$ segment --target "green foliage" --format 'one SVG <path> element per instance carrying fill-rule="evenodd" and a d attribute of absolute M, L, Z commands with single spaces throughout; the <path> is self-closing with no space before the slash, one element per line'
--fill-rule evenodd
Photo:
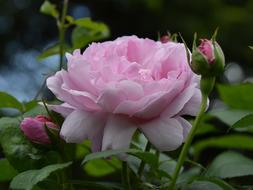
<path fill-rule="evenodd" d="M 56 44 L 52 46 L 43 51 L 38 57 L 37 55 L 37 60 L 39 61 L 43 61 L 42 60 L 51 56 L 59 54 L 60 50 L 60 45 L 58 44 Z M 66 44 L 62 47 L 64 47 L 64 52 L 69 52 L 73 50 L 69 47 L 70 46 Z"/>
<path fill-rule="evenodd" d="M 5 159 L 0 159 L 0 182 L 6 181 L 10 181 L 13 177 L 17 175 L 17 171 L 11 166 L 7 159 L 3 158 Z"/>
<path fill-rule="evenodd" d="M 88 161 L 95 159 L 103 158 L 107 158 L 111 156 L 117 155 L 125 153 L 131 153 L 140 152 L 139 150 L 135 149 L 120 149 L 118 150 L 110 150 L 99 152 L 92 153 L 87 155 L 82 162 L 82 164 L 86 163 Z"/>
<path fill-rule="evenodd" d="M 2 147 L 4 153 L 6 157 L 12 166 L 13 166 L 19 171 L 26 171 L 24 170 L 35 168 L 37 165 L 42 156 L 41 152 L 31 144 L 31 142 L 25 138 L 25 137 L 21 131 L 19 126 L 20 120 L 16 118 L 9 118 L 5 117 L 0 119 L 0 143 Z"/>
<path fill-rule="evenodd" d="M 231 128 L 234 129 L 236 129 L 238 131 L 244 131 L 253 132 L 253 114 L 250 114 L 242 118 L 235 123 L 233 124 Z"/>
<path fill-rule="evenodd" d="M 53 17 L 58 18 L 59 16 L 59 12 L 57 11 L 56 6 L 49 1 L 46 0 L 41 6 L 40 8 L 40 12 L 44 14 L 49 15 Z"/>
<path fill-rule="evenodd" d="M 245 84 L 233 85 L 234 86 L 224 85 L 219 85 L 218 88 L 219 93 L 222 100 L 228 105 L 233 108 L 238 109 L 253 110 L 253 84 L 248 83 Z"/>
<path fill-rule="evenodd" d="M 77 180 L 70 180 L 71 184 L 82 187 L 95 189 L 106 190 L 123 190 L 123 189 L 120 184 L 115 183 L 111 182 L 99 182 L 93 181 Z"/>
<path fill-rule="evenodd" d="M 11 189 L 16 189 L 29 190 L 33 189 L 34 186 L 40 182 L 46 179 L 51 173 L 65 168 L 71 165 L 72 163 L 73 162 L 68 162 L 66 163 L 50 165 L 38 170 L 29 170 L 21 173 L 15 177 L 12 181 L 10 185 Z"/>
<path fill-rule="evenodd" d="M 195 157 L 198 157 L 203 150 L 211 147 L 228 149 L 228 148 L 249 150 L 253 150 L 253 145 L 252 143 L 253 137 L 247 135 L 243 135 L 235 134 L 233 135 L 226 135 L 218 137 L 211 137 L 209 138 L 196 143 L 193 145 L 194 153 Z"/>
<path fill-rule="evenodd" d="M 211 114 L 209 115 L 214 116 L 229 126 L 231 126 L 236 123 L 236 122 L 249 114 L 253 113 L 252 111 L 248 110 L 232 109 L 229 108 L 225 109 L 218 109 L 212 110 L 207 114 Z"/>
<path fill-rule="evenodd" d="M 22 103 L 21 103 L 14 97 L 10 95 L 5 92 L 0 91 L 0 108 L 14 108 L 20 111 L 21 112 L 23 112 L 23 107 Z"/>
<path fill-rule="evenodd" d="M 101 177 L 109 175 L 115 172 L 120 170 L 121 168 L 121 161 L 115 157 L 111 157 L 113 158 L 105 159 L 97 159 L 91 160 L 84 165 L 84 169 L 87 174 L 91 176 L 97 177 Z"/>
<path fill-rule="evenodd" d="M 27 112 L 34 108 L 38 105 L 38 102 L 35 100 L 31 100 L 31 101 L 24 103 L 25 111 Z"/>
<path fill-rule="evenodd" d="M 72 41 L 73 49 L 78 49 L 84 47 L 89 43 L 93 41 L 97 41 L 108 37 L 110 33 L 108 28 L 105 24 L 97 22 L 92 21 L 90 18 L 83 18 L 75 21 L 76 26 L 72 33 Z"/>
<path fill-rule="evenodd" d="M 133 153 L 135 152 L 131 153 L 131 151 L 129 154 L 134 156 L 145 162 L 147 164 L 151 166 L 152 167 L 156 168 L 158 167 L 159 159 L 154 153 L 150 152 L 137 152 Z"/>
<path fill-rule="evenodd" d="M 253 175 L 253 160 L 246 157 L 238 153 L 234 152 L 224 152 L 216 157 L 210 166 L 206 174 L 208 176 L 215 176 L 221 178 L 228 178 L 239 177 L 244 176 Z"/>

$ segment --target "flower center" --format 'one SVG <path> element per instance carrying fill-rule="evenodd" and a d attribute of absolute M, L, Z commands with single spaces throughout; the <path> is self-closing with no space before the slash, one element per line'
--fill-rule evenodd
<path fill-rule="evenodd" d="M 149 69 L 140 69 L 138 72 L 142 80 L 152 80 L 153 79 L 151 74 L 151 70 Z"/>

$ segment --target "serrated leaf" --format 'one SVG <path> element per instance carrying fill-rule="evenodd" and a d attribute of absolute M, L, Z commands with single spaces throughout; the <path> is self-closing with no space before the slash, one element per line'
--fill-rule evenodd
<path fill-rule="evenodd" d="M 17 171 L 11 166 L 7 159 L 3 158 L 4 159 L 0 159 L 0 182 L 10 181 L 13 177 L 17 175 Z"/>
<path fill-rule="evenodd" d="M 216 137 L 212 137 L 198 142 L 193 145 L 194 153 L 197 158 L 203 150 L 207 148 L 213 147 L 218 148 L 232 148 L 248 150 L 253 150 L 253 145 L 252 140 L 253 142 L 253 138 L 252 136 L 244 135 L 225 135 L 227 136 Z"/>
<path fill-rule="evenodd" d="M 110 34 L 109 28 L 104 24 L 103 23 L 95 22 L 88 18 L 82 18 L 84 19 L 79 19 L 75 21 L 76 26 L 72 33 L 72 38 L 71 36 L 72 41 L 73 49 L 83 48 L 84 47 L 89 43 L 95 41 L 96 41 L 107 38 Z"/>
<path fill-rule="evenodd" d="M 49 1 L 45 0 L 47 1 L 43 1 L 45 2 L 41 5 L 40 10 L 41 13 L 52 16 L 56 18 L 58 18 L 59 14 L 59 13 L 56 8 L 56 6 Z"/>
<path fill-rule="evenodd" d="M 38 183 L 44 180 L 53 172 L 58 170 L 63 169 L 71 165 L 72 163 L 73 162 L 68 162 L 66 163 L 50 165 L 38 170 L 29 170 L 21 173 L 14 178 L 9 186 L 13 189 L 30 190 Z"/>
<path fill-rule="evenodd" d="M 105 158 L 116 155 L 124 153 L 131 153 L 140 152 L 140 150 L 134 149 L 121 149 L 119 150 L 110 150 L 99 152 L 92 153 L 87 155 L 82 162 L 82 164 L 86 163 L 86 162 L 94 159 Z"/>
<path fill-rule="evenodd" d="M 217 156 L 211 164 L 206 174 L 208 176 L 213 176 L 221 178 L 228 178 L 239 177 L 244 176 L 253 175 L 253 160 L 246 157 L 236 152 L 225 152 Z"/>
<path fill-rule="evenodd" d="M 21 131 L 19 127 L 20 121 L 19 119 L 15 118 L 9 118 L 5 117 L 0 119 L 0 141 L 4 154 L 12 166 L 19 171 L 22 171 L 36 167 L 42 155 L 38 149 L 34 147 L 30 141 L 26 139 L 26 138 Z"/>
<path fill-rule="evenodd" d="M 218 88 L 219 94 L 222 100 L 228 105 L 233 108 L 238 109 L 253 110 L 253 84 L 247 83 L 243 84 L 235 85 L 218 85 Z"/>
<path fill-rule="evenodd" d="M 8 94 L 5 92 L 0 91 L 0 108 L 13 108 L 17 109 L 21 112 L 23 111 L 23 107 L 22 103 L 21 103 L 14 97 L 12 95 Z"/>

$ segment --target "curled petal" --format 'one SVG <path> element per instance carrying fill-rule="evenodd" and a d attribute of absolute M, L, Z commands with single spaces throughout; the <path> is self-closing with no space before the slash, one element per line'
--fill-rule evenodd
<path fill-rule="evenodd" d="M 63 139 L 67 142 L 72 143 L 80 143 L 86 139 L 89 139 L 93 141 L 93 139 L 101 133 L 103 132 L 104 123 L 105 121 L 104 114 L 100 113 L 84 112 L 86 111 L 75 110 L 66 118 L 62 126 L 60 134 Z"/>
<path fill-rule="evenodd" d="M 196 116 L 197 114 L 200 109 L 202 97 L 200 89 L 196 88 L 194 93 L 190 100 L 185 104 L 183 109 L 182 110 L 179 114 L 180 115 L 187 115 Z M 209 104 L 209 99 L 208 102 L 207 104 Z M 208 108 L 208 105 L 207 106 Z"/>
<path fill-rule="evenodd" d="M 137 126 L 126 118 L 127 117 L 111 115 L 108 119 L 106 124 L 105 126 L 103 140 L 102 146 L 102 150 L 113 149 L 115 149 L 128 148 L 131 141 L 133 135 L 137 128 Z"/>
<path fill-rule="evenodd" d="M 143 96 L 143 90 L 141 85 L 132 81 L 122 80 L 124 81 L 121 81 L 115 85 L 112 85 L 105 89 L 98 98 L 97 103 L 106 110 L 110 112 L 113 112 L 118 105 L 123 101 L 132 100 L 136 100 L 142 96 Z"/>
<path fill-rule="evenodd" d="M 161 151 L 170 151 L 174 150 L 179 147 L 182 143 L 184 139 L 183 134 L 183 128 L 181 124 L 177 119 L 171 118 L 160 118 L 141 125 L 141 130 L 148 139 L 155 147 Z"/>
<path fill-rule="evenodd" d="M 191 123 L 188 122 L 188 121 L 181 117 L 176 117 L 176 118 L 183 128 L 183 134 L 184 140 L 185 140 L 192 126 Z"/>
<path fill-rule="evenodd" d="M 56 105 L 47 105 L 47 106 L 49 109 L 59 113 L 64 117 L 66 117 L 71 113 L 73 112 L 75 108 L 70 105 L 66 103 L 62 103 L 64 104 Z"/>
<path fill-rule="evenodd" d="M 189 100 L 193 95 L 194 93 L 195 85 L 192 85 L 185 89 L 176 97 L 162 114 L 163 117 L 172 117 L 174 116 L 182 110 L 184 106 Z"/>

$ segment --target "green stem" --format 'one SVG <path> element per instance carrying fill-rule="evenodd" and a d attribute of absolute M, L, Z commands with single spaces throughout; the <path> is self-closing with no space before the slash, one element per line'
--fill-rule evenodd
<path fill-rule="evenodd" d="M 145 162 L 142 160 L 139 167 L 138 171 L 138 175 L 141 177 L 144 169 L 145 167 Z M 151 144 L 148 140 L 146 147 L 145 148 L 145 152 L 149 152 L 151 148 Z"/>
<path fill-rule="evenodd" d="M 62 13 L 61 16 L 61 20 L 59 26 L 59 41 L 60 55 L 59 70 L 61 70 L 63 66 L 64 54 L 65 37 L 65 18 L 67 13 L 68 5 L 68 0 L 64 0 L 63 5 Z"/>
<path fill-rule="evenodd" d="M 202 93 L 202 98 L 201 107 L 199 112 L 188 135 L 186 139 L 185 143 L 179 157 L 176 167 L 172 176 L 172 180 L 170 185 L 168 189 L 169 190 L 174 190 L 175 188 L 175 186 L 179 173 L 184 162 L 189 149 L 194 136 L 196 132 L 198 126 L 200 122 L 201 118 L 203 115 L 206 109 L 207 105 L 207 101 L 208 95 L 203 95 Z"/>
<path fill-rule="evenodd" d="M 124 190 L 131 190 L 130 185 L 129 169 L 128 168 L 127 163 L 126 161 L 122 161 L 122 181 L 124 188 Z"/>

